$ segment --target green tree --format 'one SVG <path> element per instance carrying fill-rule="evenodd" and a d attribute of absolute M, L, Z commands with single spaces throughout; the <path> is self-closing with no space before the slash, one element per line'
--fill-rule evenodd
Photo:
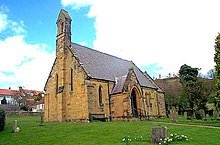
<path fill-rule="evenodd" d="M 208 97 L 205 94 L 205 88 L 204 84 L 197 79 L 199 69 L 197 68 L 192 68 L 192 67 L 185 64 L 183 65 L 182 65 L 179 71 L 180 81 L 183 87 L 183 95 L 181 99 L 183 103 L 183 108 L 186 110 L 190 110 L 192 113 L 197 110 L 202 109 L 206 109 L 206 105 Z"/>
<path fill-rule="evenodd" d="M 216 90 L 217 88 L 214 101 L 216 108 L 217 111 L 219 111 L 220 105 L 220 33 L 219 33 L 215 40 L 215 49 L 214 60 L 216 64 L 215 67 L 215 78 Z"/>
<path fill-rule="evenodd" d="M 43 97 L 41 93 L 39 93 L 37 97 L 37 98 L 34 99 L 36 103 L 37 102 L 40 101 Z"/>
<path fill-rule="evenodd" d="M 5 97 L 4 97 L 2 101 L 1 99 L 1 104 L 7 104 L 7 101 Z"/>

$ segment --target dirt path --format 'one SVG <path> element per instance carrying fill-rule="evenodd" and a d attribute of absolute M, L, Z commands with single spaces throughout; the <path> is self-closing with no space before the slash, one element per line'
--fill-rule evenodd
<path fill-rule="evenodd" d="M 169 124 L 179 126 L 189 126 L 200 127 L 207 128 L 220 129 L 220 127 L 209 126 L 199 125 L 185 124 L 172 123 L 162 122 L 157 122 L 160 124 Z"/>

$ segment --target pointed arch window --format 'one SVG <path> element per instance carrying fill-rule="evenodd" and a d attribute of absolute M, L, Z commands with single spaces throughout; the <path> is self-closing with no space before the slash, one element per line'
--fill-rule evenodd
<path fill-rule="evenodd" d="M 103 105 L 102 100 L 102 86 L 99 86 L 99 105 L 102 106 Z"/>
<path fill-rule="evenodd" d="M 73 90 L 73 69 L 71 67 L 71 71 L 70 74 L 71 72 L 70 77 L 70 87 L 72 92 Z"/>
<path fill-rule="evenodd" d="M 56 93 L 58 93 L 58 74 L 56 74 Z"/>
<path fill-rule="evenodd" d="M 61 33 L 64 32 L 64 22 L 61 22 Z"/>

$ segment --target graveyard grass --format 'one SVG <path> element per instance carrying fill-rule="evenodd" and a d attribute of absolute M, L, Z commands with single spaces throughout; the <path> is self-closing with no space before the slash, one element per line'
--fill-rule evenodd
<path fill-rule="evenodd" d="M 40 122 L 40 117 L 26 116 L 11 116 L 7 118 L 6 127 L 4 131 L 0 133 L 0 145 L 43 145 L 41 144 L 48 145 L 88 145 L 121 145 L 126 144 L 122 140 L 123 137 L 128 136 L 131 138 L 131 145 L 141 144 L 146 145 L 150 145 L 151 133 L 151 128 L 156 126 L 152 126 L 152 121 L 134 122 L 96 122 L 83 124 L 81 123 L 73 123 L 69 122 L 61 123 L 55 122 L 49 123 L 45 123 L 45 126 L 37 126 Z M 170 124 L 167 124 L 169 134 L 174 133 L 182 134 L 188 137 L 189 141 L 185 142 L 176 142 L 170 144 L 179 145 L 198 145 L 202 144 L 205 145 L 207 144 L 218 145 L 220 136 L 220 129 L 216 129 L 208 128 L 193 126 L 178 126 Z M 12 133 L 12 128 L 13 120 L 18 120 L 18 126 L 22 131 L 18 133 Z M 143 138 L 142 142 L 135 140 L 135 137 L 138 138 L 142 136 Z"/>

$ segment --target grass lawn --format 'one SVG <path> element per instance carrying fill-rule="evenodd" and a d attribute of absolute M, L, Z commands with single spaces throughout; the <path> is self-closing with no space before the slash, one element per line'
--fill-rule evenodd
<path fill-rule="evenodd" d="M 183 115 L 179 115 L 179 122 L 177 123 L 181 124 L 185 124 L 196 125 L 211 126 L 220 127 L 220 120 L 212 120 L 212 117 L 211 116 L 207 118 L 205 119 L 207 120 L 202 120 L 204 119 L 200 120 L 194 119 L 190 120 L 186 120 Z M 172 122 L 171 118 L 158 118 L 154 119 L 151 119 L 159 122 Z"/>
<path fill-rule="evenodd" d="M 153 127 L 151 121 L 147 122 L 97 122 L 84 124 L 76 123 L 60 123 L 56 122 L 50 123 L 45 123 L 45 126 L 38 126 L 40 121 L 40 117 L 27 116 L 11 116 L 7 118 L 7 124 L 5 130 L 2 132 L 0 132 L 0 145 L 50 145 L 106 145 L 110 144 L 115 145 L 121 145 L 126 144 L 121 140 L 124 136 L 128 135 L 132 140 L 130 144 L 137 145 L 141 144 L 150 145 L 151 129 Z M 201 127 L 191 126 L 178 126 L 169 124 L 167 125 L 169 134 L 174 133 L 183 134 L 189 137 L 189 141 L 185 142 L 176 142 L 170 144 L 179 145 L 220 145 L 219 137 L 220 139 L 220 129 L 214 129 Z M 21 129 L 21 132 L 17 133 L 11 133 L 12 129 L 12 123 L 14 119 L 18 120 L 18 125 Z M 140 141 L 136 140 L 133 138 L 143 136 L 144 140 Z"/>

